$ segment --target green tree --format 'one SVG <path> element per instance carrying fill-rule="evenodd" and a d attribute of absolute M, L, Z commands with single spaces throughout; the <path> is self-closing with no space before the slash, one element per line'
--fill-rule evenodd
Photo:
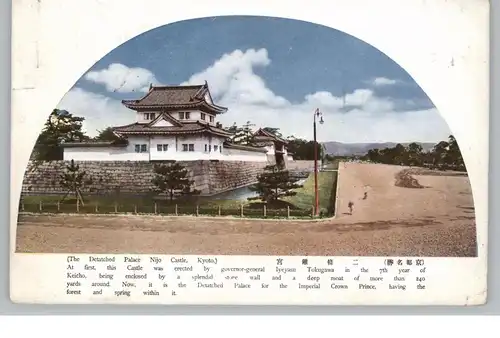
<path fill-rule="evenodd" d="M 39 136 L 36 142 L 34 152 L 34 160 L 37 162 L 41 162 L 55 160 L 62 160 L 63 156 L 61 145 L 64 142 L 81 142 L 89 139 L 82 130 L 82 123 L 85 118 L 74 116 L 65 110 L 54 109 L 47 120 L 42 131 Z"/>
<path fill-rule="evenodd" d="M 112 127 L 108 127 L 104 129 L 99 131 L 98 130 L 99 134 L 93 140 L 97 141 L 105 142 L 124 143 L 128 141 L 126 139 L 115 134 Z"/>
<path fill-rule="evenodd" d="M 264 168 L 264 172 L 258 176 L 258 183 L 249 189 L 259 194 L 257 197 L 248 198 L 248 200 L 260 200 L 271 205 L 275 204 L 281 198 L 287 196 L 292 196 L 296 195 L 296 191 L 292 191 L 302 186 L 295 183 L 299 180 L 291 176 L 288 170 L 282 170 L 276 165 L 269 165 Z"/>
<path fill-rule="evenodd" d="M 369 149 L 367 153 L 363 158 L 364 159 L 374 163 L 379 163 L 381 160 L 381 155 L 379 149 Z"/>
<path fill-rule="evenodd" d="M 296 138 L 292 136 L 287 138 L 288 143 L 287 147 L 288 151 L 294 154 L 294 159 L 299 160 L 314 160 L 314 149 L 315 145 L 314 141 L 309 141 L 302 139 Z M 323 156 L 324 149 L 321 144 L 317 142 L 316 145 L 317 149 L 318 159 L 319 161 Z"/>
<path fill-rule="evenodd" d="M 421 145 L 417 143 L 414 142 L 409 144 L 406 151 L 407 151 L 407 156 L 408 162 L 407 164 L 411 166 L 419 166 L 423 164 L 423 149 Z"/>
<path fill-rule="evenodd" d="M 155 187 L 155 191 L 159 193 L 166 193 L 171 201 L 173 200 L 174 196 L 185 196 L 196 195 L 200 193 L 200 191 L 192 188 L 194 181 L 189 179 L 188 174 L 188 170 L 178 162 L 171 164 L 158 164 L 154 166 L 155 175 L 152 181 Z"/>
<path fill-rule="evenodd" d="M 404 165 L 407 161 L 407 155 L 406 148 L 402 145 L 398 143 L 395 147 L 389 150 L 388 154 L 390 163 L 392 163 L 398 165 Z"/>
<path fill-rule="evenodd" d="M 82 190 L 85 184 L 90 184 L 91 180 L 85 181 L 86 173 L 85 171 L 80 171 L 79 165 L 75 164 L 74 160 L 71 160 L 70 164 L 66 166 L 65 172 L 61 174 L 60 186 L 64 189 L 66 189 L 66 193 L 61 200 L 62 202 L 69 194 L 73 193 L 77 201 L 84 205 L 84 201 L 82 193 Z"/>
<path fill-rule="evenodd" d="M 279 137 L 282 137 L 282 135 L 280 131 L 279 132 L 280 128 L 269 127 L 265 127 L 261 129 L 263 129 L 263 130 Z"/>
<path fill-rule="evenodd" d="M 236 123 L 230 128 L 230 131 L 233 132 L 233 136 L 231 138 L 231 142 L 237 144 L 246 145 L 250 145 L 252 144 L 253 136 L 253 132 L 251 128 L 251 127 L 256 125 L 252 124 L 249 120 L 244 125 L 240 126 L 237 126 Z"/>
<path fill-rule="evenodd" d="M 441 141 L 434 146 L 432 150 L 433 166 L 433 167 L 443 169 L 447 169 L 447 154 L 449 146 L 449 143 L 445 141 Z"/>
<path fill-rule="evenodd" d="M 448 138 L 448 150 L 446 154 L 446 160 L 445 158 L 446 163 L 452 167 L 456 170 L 465 170 L 465 164 L 460 150 L 457 142 L 454 136 L 450 135 Z"/>

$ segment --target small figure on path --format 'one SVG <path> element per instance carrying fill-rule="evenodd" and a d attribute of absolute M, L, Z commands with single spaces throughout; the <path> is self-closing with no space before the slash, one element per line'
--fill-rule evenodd
<path fill-rule="evenodd" d="M 349 210 L 349 214 L 352 215 L 353 211 L 353 209 L 354 203 L 351 201 L 349 201 L 348 206 Z"/>
<path fill-rule="evenodd" d="M 367 192 L 364 192 L 363 200 L 366 200 L 367 198 Z"/>

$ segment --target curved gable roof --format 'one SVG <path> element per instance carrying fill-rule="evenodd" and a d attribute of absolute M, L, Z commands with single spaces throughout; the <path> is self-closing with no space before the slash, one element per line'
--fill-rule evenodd
<path fill-rule="evenodd" d="M 206 101 L 204 95 L 208 93 L 211 98 L 207 82 L 203 85 L 173 86 L 151 86 L 149 92 L 139 100 L 122 100 L 122 104 L 131 109 L 165 108 L 180 108 L 196 108 L 201 107 L 206 108 L 216 114 L 227 112 L 227 108 Z"/>

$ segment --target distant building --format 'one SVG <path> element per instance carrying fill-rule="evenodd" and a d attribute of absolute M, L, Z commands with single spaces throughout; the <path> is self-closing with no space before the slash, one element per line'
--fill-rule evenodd
<path fill-rule="evenodd" d="M 63 144 L 64 154 L 64 160 L 87 161 L 160 161 L 167 160 L 186 161 L 209 160 L 263 162 L 274 163 L 285 163 L 286 157 L 286 140 L 280 138 L 273 134 L 260 129 L 255 133 L 252 146 L 234 144 L 230 142 L 232 134 L 223 128 L 217 121 L 217 116 L 226 112 L 228 108 L 217 105 L 213 102 L 207 82 L 203 85 L 181 86 L 151 86 L 147 94 L 139 100 L 123 100 L 122 105 L 136 112 L 136 121 L 127 125 L 113 127 L 114 134 L 124 138 L 127 142 L 101 142 L 67 143 Z"/>
<path fill-rule="evenodd" d="M 286 166 L 288 159 L 286 145 L 289 143 L 286 140 L 276 135 L 261 128 L 254 133 L 253 140 L 253 144 L 259 147 L 264 147 L 267 151 L 266 155 L 269 163 L 281 165 Z"/>

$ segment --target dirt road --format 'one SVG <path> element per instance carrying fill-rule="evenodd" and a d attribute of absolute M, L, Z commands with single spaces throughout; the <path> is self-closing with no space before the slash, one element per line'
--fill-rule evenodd
<path fill-rule="evenodd" d="M 249 255 L 284 255 L 419 256 L 476 256 L 476 231 L 471 189 L 467 177 L 435 176 L 415 176 L 425 189 L 402 188 L 394 186 L 394 176 L 402 167 L 368 164 L 346 163 L 339 168 L 338 210 L 336 219 L 324 221 L 251 220 L 186 217 L 130 216 L 73 216 L 21 215 L 19 219 L 16 250 L 23 252 L 92 253 L 218 254 Z M 349 215 L 347 206 L 350 200 L 354 203 L 354 213 Z"/>

